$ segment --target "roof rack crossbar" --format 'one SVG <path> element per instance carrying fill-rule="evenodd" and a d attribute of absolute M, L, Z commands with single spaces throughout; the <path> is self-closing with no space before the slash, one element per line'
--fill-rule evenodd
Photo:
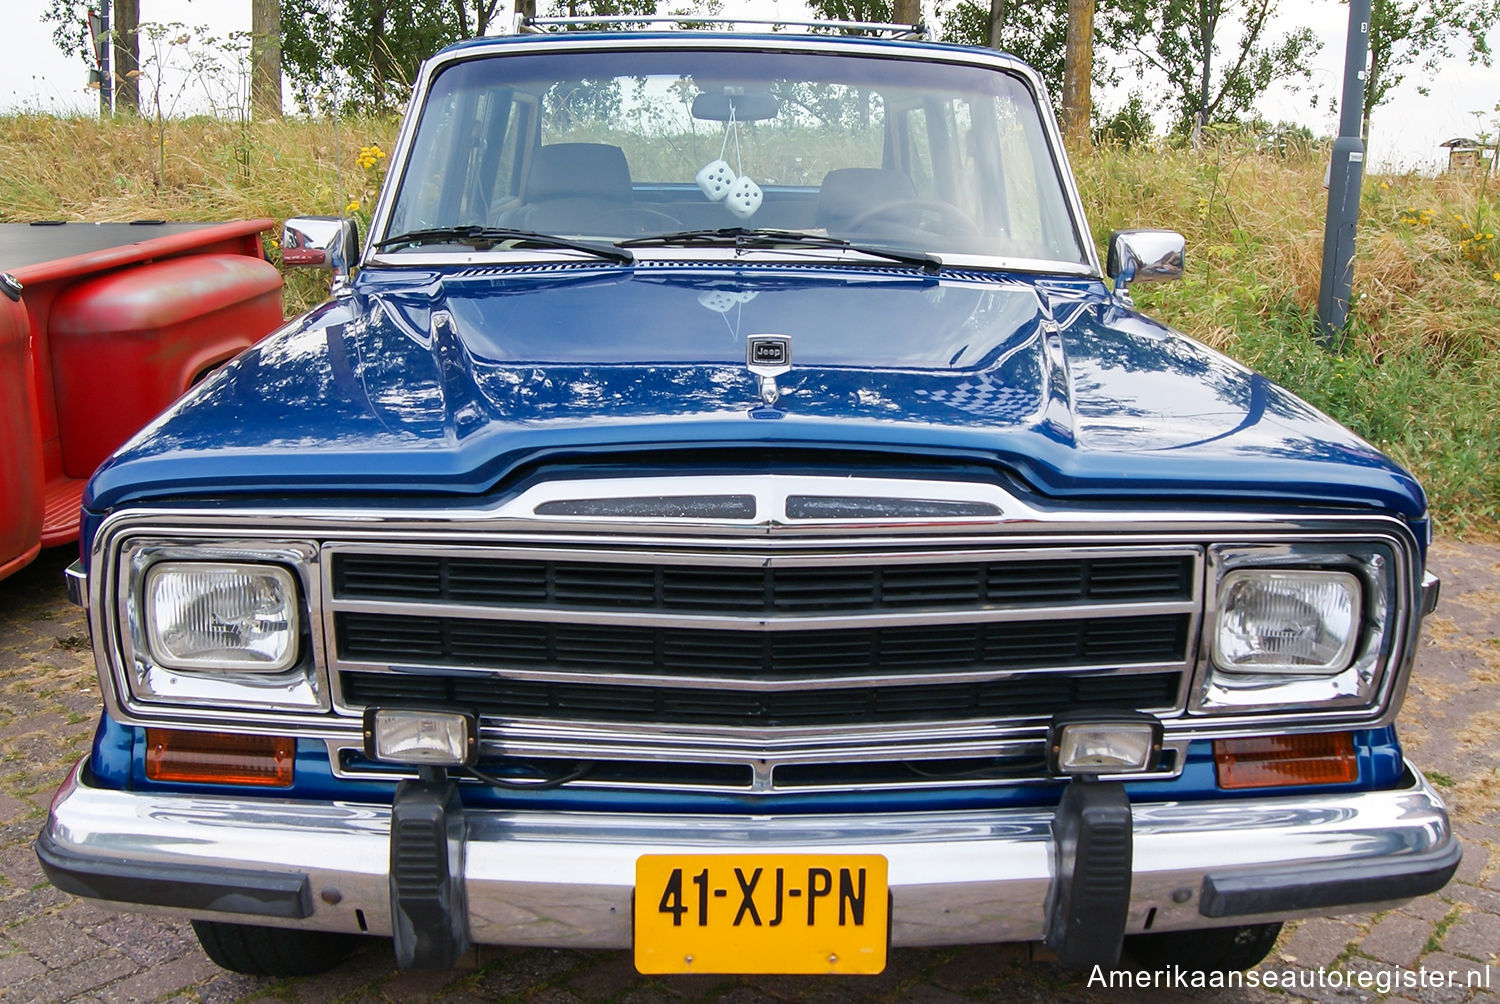
<path fill-rule="evenodd" d="M 631 16 L 627 15 L 560 17 L 541 17 L 517 15 L 515 29 L 516 34 L 544 34 L 549 28 L 667 24 L 688 25 L 769 26 L 775 28 L 825 29 L 883 35 L 895 39 L 920 39 L 926 34 L 925 25 L 841 20 L 812 20 L 681 16 Z"/>

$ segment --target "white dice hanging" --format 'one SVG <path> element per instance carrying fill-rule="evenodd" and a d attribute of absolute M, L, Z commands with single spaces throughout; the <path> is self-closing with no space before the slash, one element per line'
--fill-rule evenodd
<path fill-rule="evenodd" d="M 731 186 L 726 197 L 726 207 L 732 215 L 740 219 L 749 219 L 760 207 L 763 200 L 763 193 L 759 186 L 748 177 L 740 175 Z"/>
<path fill-rule="evenodd" d="M 718 159 L 702 167 L 696 175 L 696 182 L 698 186 L 710 200 L 719 201 L 727 196 L 737 177 L 726 160 Z"/>

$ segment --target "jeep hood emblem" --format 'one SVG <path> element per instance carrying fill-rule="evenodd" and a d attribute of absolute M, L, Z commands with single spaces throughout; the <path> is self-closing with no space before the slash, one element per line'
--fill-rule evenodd
<path fill-rule="evenodd" d="M 780 392 L 775 378 L 786 373 L 791 369 L 791 340 L 789 336 L 770 334 L 754 334 L 747 338 L 747 368 L 759 378 L 759 392 L 764 404 L 773 405 L 779 400 Z"/>

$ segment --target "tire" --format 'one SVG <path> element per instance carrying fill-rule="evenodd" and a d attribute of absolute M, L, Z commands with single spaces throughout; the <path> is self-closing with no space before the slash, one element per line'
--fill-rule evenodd
<path fill-rule="evenodd" d="M 281 978 L 319 974 L 331 969 L 349 955 L 358 942 L 358 935 L 265 927 L 222 922 L 193 920 L 192 926 L 202 948 L 211 961 L 222 968 L 243 974 Z"/>
<path fill-rule="evenodd" d="M 1282 928 L 1282 923 L 1273 923 L 1224 928 L 1178 931 L 1128 936 L 1125 940 L 1123 954 L 1129 961 L 1151 969 L 1178 967 L 1194 973 L 1233 972 L 1247 970 L 1260 962 L 1270 953 Z"/>

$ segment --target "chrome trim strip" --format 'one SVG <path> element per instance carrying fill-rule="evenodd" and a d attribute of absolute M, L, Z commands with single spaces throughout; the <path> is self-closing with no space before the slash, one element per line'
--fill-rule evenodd
<path fill-rule="evenodd" d="M 879 853 L 887 857 L 893 906 L 893 946 L 1040 940 L 1053 868 L 1052 810 L 1020 808 L 944 812 L 829 815 L 696 815 L 470 810 L 466 815 L 465 883 L 469 926 L 476 943 L 619 948 L 630 946 L 636 857 L 644 853 Z M 201 918 L 347 931 L 361 930 L 360 913 L 370 934 L 389 935 L 389 805 L 107 790 L 86 785 L 81 763 L 64 783 L 49 813 L 43 834 L 60 849 L 85 861 L 306 874 L 315 893 L 337 888 L 339 897 L 314 895 L 312 916 L 302 921 L 195 912 Z M 1456 839 L 1440 799 L 1415 771 L 1403 788 L 1386 791 L 1179 802 L 1135 802 L 1129 931 L 1189 929 L 1225 924 L 1201 915 L 1199 897 L 1205 876 L 1320 868 L 1350 862 L 1398 868 L 1415 859 L 1450 851 Z M 1236 924 L 1286 918 L 1280 915 L 1236 918 Z"/>
<path fill-rule="evenodd" d="M 336 659 L 330 661 L 333 670 L 402 675 L 441 675 L 472 679 L 497 678 L 505 680 L 704 690 L 728 690 L 747 693 L 776 693 L 886 686 L 980 682 L 1048 676 L 1088 677 L 1125 676 L 1172 672 L 1188 674 L 1190 662 L 1170 663 L 1113 663 L 1105 665 L 1051 666 L 1027 669 L 823 676 L 795 676 L 766 680 L 728 676 L 672 675 L 620 671 L 609 673 L 560 670 L 536 670 L 517 667 L 471 667 L 425 664 L 399 665 Z M 356 711 L 365 705 L 344 702 L 341 689 L 334 707 Z"/>
<path fill-rule="evenodd" d="M 663 628 L 766 633 L 868 629 L 980 623 L 1044 622 L 1194 614 L 1199 605 L 1190 601 L 1120 604 L 987 608 L 975 606 L 956 610 L 934 610 L 896 613 L 832 614 L 724 615 L 658 612 L 649 609 L 613 611 L 581 606 L 498 606 L 433 601 L 330 600 L 329 607 L 334 612 L 443 617 L 500 622 L 562 623 L 649 628 Z"/>
<path fill-rule="evenodd" d="M 1030 757 L 1044 761 L 1046 733 L 1044 728 L 1029 739 L 972 740 L 946 745 L 934 743 L 894 746 L 790 748 L 781 752 L 750 746 L 714 748 L 626 743 L 592 750 L 587 756 L 614 761 L 652 763 L 671 762 L 745 766 L 753 780 L 750 786 L 688 782 L 622 782 L 582 779 L 568 783 L 570 789 L 623 789 L 640 791 L 727 793 L 824 793 L 1008 786 L 1056 782 L 1044 769 L 1007 776 L 970 778 L 959 775 L 918 780 L 777 786 L 773 778 L 777 767 L 794 766 Z M 482 733 L 482 756 L 574 760 L 583 758 L 578 747 L 564 742 L 518 742 L 487 725 Z M 394 781 L 419 776 L 414 768 L 357 769 L 346 766 L 343 753 L 363 753 L 359 744 L 329 739 L 326 744 L 333 774 L 340 779 Z M 1163 768 L 1126 775 L 1109 775 L 1106 780 L 1133 781 L 1168 780 L 1181 775 L 1189 743 L 1172 742 L 1163 744 Z"/>
<path fill-rule="evenodd" d="M 1010 73 L 1022 79 L 1033 95 L 1040 125 L 1050 149 L 1089 278 L 1103 278 L 1103 270 L 1096 251 L 1080 195 L 1044 82 L 1036 71 L 1015 58 L 988 49 L 928 46 L 861 40 L 841 40 L 836 49 L 824 41 L 810 41 L 782 35 L 776 39 L 777 50 L 883 58 L 977 66 Z M 378 262 L 375 245 L 385 237 L 397 187 L 405 173 L 420 111 L 436 74 L 453 63 L 482 58 L 559 51 L 557 39 L 518 41 L 511 39 L 440 52 L 422 64 L 403 118 L 387 174 L 376 202 L 360 265 L 391 263 L 389 257 Z M 601 38 L 568 38 L 565 44 L 569 51 L 674 50 L 712 49 L 764 51 L 764 39 L 711 33 L 670 37 L 633 38 L 624 32 Z M 1077 274 L 1079 262 L 1059 262 L 1053 270 L 1065 274 Z M 1004 267 L 1004 259 L 989 259 L 998 267 Z"/>

